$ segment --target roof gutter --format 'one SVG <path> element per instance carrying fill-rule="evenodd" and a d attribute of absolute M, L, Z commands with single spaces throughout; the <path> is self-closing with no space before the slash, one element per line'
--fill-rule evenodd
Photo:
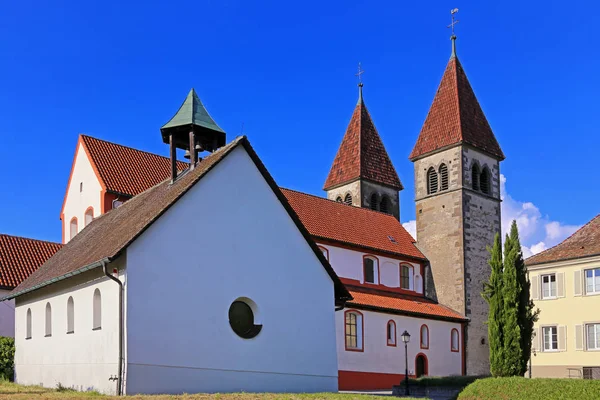
<path fill-rule="evenodd" d="M 101 260 L 101 263 L 104 275 L 115 282 L 119 285 L 119 299 L 118 303 L 119 307 L 119 339 L 118 356 L 119 360 L 118 363 L 117 390 L 117 395 L 120 396 L 122 395 L 123 367 L 124 362 L 123 357 L 123 346 L 124 330 L 123 307 L 123 295 L 124 289 L 122 281 L 108 272 L 107 265 L 111 260 Z"/>
<path fill-rule="evenodd" d="M 0 298 L 0 302 L 3 301 L 12 299 L 27 293 L 31 292 L 49 285 L 88 271 L 94 269 L 103 265 L 103 263 L 110 263 L 112 260 L 108 257 L 105 258 L 63 275 L 44 282 L 27 289 L 8 295 L 4 297 Z"/>

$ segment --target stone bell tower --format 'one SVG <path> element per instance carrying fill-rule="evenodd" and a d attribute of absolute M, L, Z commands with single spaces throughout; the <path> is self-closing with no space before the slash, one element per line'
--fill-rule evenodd
<path fill-rule="evenodd" d="M 486 247 L 493 244 L 494 236 L 501 231 L 500 163 L 505 157 L 476 98 L 456 53 L 456 36 L 452 35 L 452 54 L 416 143 L 409 158 L 414 163 L 417 241 L 417 245 L 430 261 L 430 270 L 426 281 L 427 295 L 463 314 L 470 319 L 464 335 L 466 358 L 465 372 L 470 375 L 489 374 L 489 353 L 487 329 L 488 306 L 481 294 L 491 272 L 487 261 L 489 256 Z"/>

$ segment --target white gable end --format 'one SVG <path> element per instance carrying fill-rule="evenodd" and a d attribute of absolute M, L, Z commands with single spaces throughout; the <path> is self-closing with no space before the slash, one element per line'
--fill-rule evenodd
<path fill-rule="evenodd" d="M 138 238 L 127 250 L 127 393 L 147 392 L 154 393 L 216 391 L 337 391 L 337 372 L 333 282 L 293 221 L 243 147 L 239 146 L 220 162 Z M 256 338 L 242 340 L 229 326 L 228 309 L 237 298 L 249 298 L 257 305 L 258 322 L 264 326 Z"/>

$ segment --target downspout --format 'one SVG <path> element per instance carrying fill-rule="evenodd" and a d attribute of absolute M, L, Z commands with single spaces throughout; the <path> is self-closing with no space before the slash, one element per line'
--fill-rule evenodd
<path fill-rule="evenodd" d="M 123 365 L 123 329 L 124 325 L 123 316 L 123 290 L 124 292 L 123 284 L 120 279 L 117 278 L 108 272 L 107 267 L 107 262 L 103 260 L 102 265 L 103 271 L 105 276 L 114 281 L 119 285 L 119 351 L 118 349 L 119 355 L 118 375 L 117 380 L 117 395 L 120 396 L 122 395 L 122 387 Z"/>

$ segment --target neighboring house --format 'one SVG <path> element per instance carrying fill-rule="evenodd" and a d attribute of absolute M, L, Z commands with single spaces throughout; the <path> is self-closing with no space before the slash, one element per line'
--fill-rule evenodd
<path fill-rule="evenodd" d="M 38 240 L 3 234 L 0 234 L 0 298 L 5 296 L 61 248 L 61 244 L 52 242 Z M 14 300 L 0 302 L 0 336 L 14 337 L 15 326 L 14 322 L 15 314 Z"/>
<path fill-rule="evenodd" d="M 536 377 L 581 377 L 591 379 L 600 379 L 600 214 L 561 243 L 526 260 L 531 282 L 531 292 L 535 305 L 541 312 L 535 327 L 536 336 L 533 340 L 532 375 Z"/>
<path fill-rule="evenodd" d="M 81 390 L 92 389 L 111 394 L 206 392 L 313 392 L 338 390 L 335 319 L 335 309 L 342 309 L 349 294 L 284 197 L 244 136 L 222 147 L 214 124 L 192 91 L 190 108 L 185 102 L 174 119 L 162 129 L 163 139 L 171 143 L 171 177 L 92 221 L 7 296 L 16 300 L 16 333 L 15 380 L 21 384 L 63 385 Z M 176 147 L 192 153 L 189 169 L 178 173 L 175 161 Z M 197 163 L 197 154 L 202 149 L 214 152 Z"/>

